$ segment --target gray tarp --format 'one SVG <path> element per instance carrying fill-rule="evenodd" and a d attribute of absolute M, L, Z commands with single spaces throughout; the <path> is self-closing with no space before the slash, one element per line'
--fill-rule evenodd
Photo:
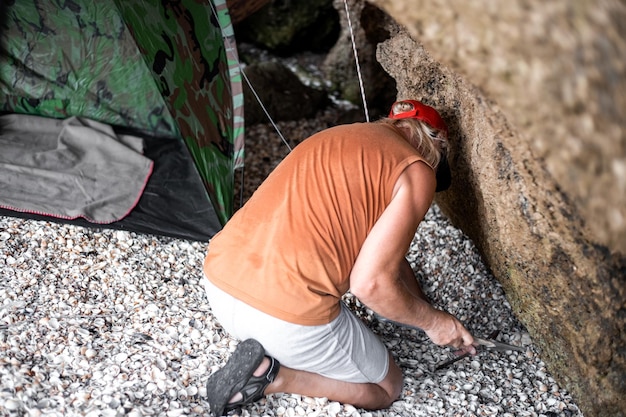
<path fill-rule="evenodd" d="M 105 224 L 120 220 L 130 212 L 139 200 L 153 167 L 152 161 L 142 155 L 143 143 L 141 138 L 116 134 L 110 126 L 87 119 L 74 117 L 64 120 L 59 120 L 26 115 L 11 114 L 0 117 L 0 207 L 25 212 L 47 215 L 67 219 L 82 217 L 92 222 Z"/>

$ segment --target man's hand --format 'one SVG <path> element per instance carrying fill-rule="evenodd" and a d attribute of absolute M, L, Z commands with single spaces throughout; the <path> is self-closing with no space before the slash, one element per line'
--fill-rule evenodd
<path fill-rule="evenodd" d="M 473 355 L 477 354 L 474 344 L 474 338 L 458 319 L 446 312 L 439 310 L 435 310 L 434 316 L 432 321 L 432 325 L 428 329 L 424 329 L 429 338 L 436 344 L 442 346 L 448 346 L 457 349 L 461 349 L 463 353 L 467 352 Z"/>

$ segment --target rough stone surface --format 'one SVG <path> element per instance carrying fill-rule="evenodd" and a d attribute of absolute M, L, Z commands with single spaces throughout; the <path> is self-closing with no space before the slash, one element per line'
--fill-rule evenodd
<path fill-rule="evenodd" d="M 519 140 L 529 143 L 533 154 L 545 160 L 547 168 L 562 189 L 579 209 L 587 228 L 595 240 L 615 251 L 626 253 L 626 23 L 626 2 L 617 0 L 546 1 L 536 0 L 512 1 L 479 0 L 475 1 L 421 0 L 369 0 L 383 9 L 407 29 L 412 36 L 423 45 L 436 60 L 449 66 L 496 101 L 517 132 Z"/>
<path fill-rule="evenodd" d="M 485 94 L 450 68 L 438 62 L 403 29 L 379 47 L 378 60 L 397 82 L 399 97 L 415 97 L 440 109 L 450 128 L 453 181 L 451 189 L 437 197 L 437 203 L 451 220 L 475 242 L 486 262 L 503 286 L 515 312 L 541 348 L 549 368 L 572 393 L 587 416 L 623 416 L 626 409 L 626 332 L 626 281 L 626 261 L 619 255 L 611 255 L 606 249 L 591 243 L 583 233 L 582 222 L 576 210 L 541 162 L 533 156 L 530 146 L 523 138 L 523 134 L 512 126 L 497 103 L 488 99 Z"/>

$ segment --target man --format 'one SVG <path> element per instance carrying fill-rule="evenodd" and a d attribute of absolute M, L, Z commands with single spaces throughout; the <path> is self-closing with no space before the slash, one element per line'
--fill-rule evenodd
<path fill-rule="evenodd" d="M 381 341 L 340 301 L 348 290 L 364 304 L 386 319 L 423 329 L 433 342 L 475 353 L 473 337 L 455 317 L 432 306 L 425 297 L 405 257 L 419 224 L 431 205 L 436 188 L 449 185 L 437 180 L 437 168 L 446 161 L 447 128 L 437 111 L 415 100 L 394 102 L 389 117 L 374 123 L 359 123 L 337 126 L 315 134 L 297 146 L 275 169 L 247 202 L 211 241 L 204 266 L 207 292 L 214 315 L 228 332 L 242 340 L 224 368 L 211 375 L 206 385 L 212 414 L 220 417 L 225 411 L 257 400 L 270 393 L 287 392 L 330 399 L 367 409 L 386 408 L 399 397 L 404 382 L 401 371 Z"/>

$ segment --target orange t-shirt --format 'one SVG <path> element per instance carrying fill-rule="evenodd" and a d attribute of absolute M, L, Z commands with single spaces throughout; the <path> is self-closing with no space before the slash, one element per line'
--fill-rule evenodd
<path fill-rule="evenodd" d="M 334 127 L 311 136 L 296 147 L 273 171 L 248 201 L 210 242 L 204 265 L 205 275 L 218 287 L 255 308 L 280 319 L 301 325 L 317 325 L 329 323 L 338 315 L 340 298 L 349 288 L 349 276 L 360 249 L 369 232 L 390 202 L 395 182 L 407 166 L 422 159 L 415 149 L 391 127 L 381 124 L 358 123 Z"/>

